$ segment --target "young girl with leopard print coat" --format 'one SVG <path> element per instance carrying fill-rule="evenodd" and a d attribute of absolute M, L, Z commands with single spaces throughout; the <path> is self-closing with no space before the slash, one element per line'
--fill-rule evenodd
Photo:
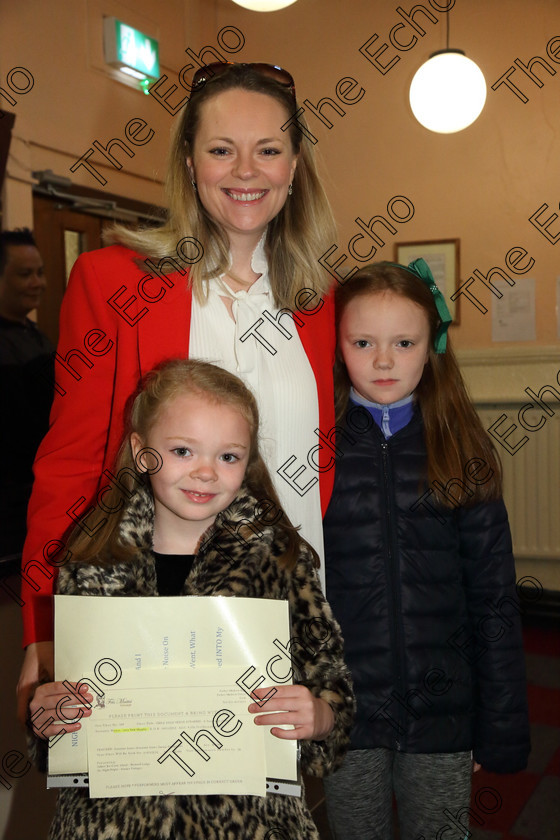
<path fill-rule="evenodd" d="M 264 706 L 254 703 L 249 706 L 257 724 L 272 726 L 272 734 L 281 739 L 300 739 L 303 772 L 321 777 L 337 768 L 343 759 L 354 714 L 354 701 L 348 669 L 344 663 L 340 630 L 321 591 L 315 569 L 316 556 L 282 512 L 270 478 L 258 450 L 258 410 L 253 396 L 238 378 L 210 364 L 191 360 L 169 362 L 147 376 L 132 406 L 130 428 L 121 448 L 117 469 L 134 477 L 134 490 L 119 517 L 114 517 L 94 538 L 78 530 L 70 544 L 71 560 L 59 570 L 58 594 L 110 596 L 200 595 L 288 599 L 292 618 L 292 638 L 303 639 L 306 624 L 314 619 L 330 629 L 327 637 L 312 650 L 300 645 L 294 658 L 296 686 L 280 685 Z M 85 789 L 61 789 L 49 837 L 58 840 L 195 840 L 318 840 L 319 836 L 303 799 L 292 796 L 189 795 L 92 799 Z M 56 707 L 68 693 L 61 682 L 39 685 L 30 704 L 31 749 L 38 764 L 45 764 L 47 738 L 60 731 L 55 723 L 46 726 L 42 716 L 56 716 Z M 119 505 L 107 492 L 104 509 Z M 269 690 L 263 687 L 252 693 L 262 700 Z M 64 725 L 67 732 L 79 730 L 80 722 Z M 292 724 L 294 729 L 283 729 L 271 724 Z"/>

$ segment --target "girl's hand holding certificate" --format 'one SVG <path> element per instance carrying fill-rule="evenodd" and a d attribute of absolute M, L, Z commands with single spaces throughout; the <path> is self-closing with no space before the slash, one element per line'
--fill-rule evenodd
<path fill-rule="evenodd" d="M 282 740 L 305 739 L 317 741 L 322 740 L 330 734 L 334 725 L 334 714 L 331 707 L 324 700 L 317 698 L 304 685 L 284 685 L 275 687 L 275 694 L 265 703 L 266 712 L 255 717 L 255 724 L 272 726 L 271 733 Z M 62 725 L 67 732 L 74 732 L 81 729 L 80 720 L 92 714 L 93 695 L 78 684 L 69 684 L 65 686 L 63 682 L 51 682 L 38 686 L 30 703 L 30 711 L 34 729 L 39 737 L 46 739 L 60 734 Z M 85 702 L 82 706 L 75 703 L 69 692 L 70 685 L 82 695 Z M 270 692 L 270 688 L 260 688 L 252 692 L 259 698 L 264 698 Z M 257 703 L 249 704 L 249 712 L 257 714 L 265 708 Z M 46 720 L 41 714 L 52 718 L 52 722 L 47 726 L 42 725 Z M 280 724 L 294 726 L 293 730 L 279 728 Z"/>
<path fill-rule="evenodd" d="M 258 715 L 255 719 L 256 725 L 272 725 L 271 733 L 281 739 L 303 739 L 317 741 L 324 740 L 330 733 L 334 726 L 334 712 L 327 702 L 314 696 L 306 686 L 300 685 L 275 686 L 275 694 L 265 704 L 267 713 Z M 254 689 L 253 694 L 260 698 L 264 698 L 270 692 L 270 688 Z M 249 704 L 248 710 L 252 713 L 259 713 L 264 707 L 257 703 Z M 274 725 L 287 724 L 293 725 L 294 729 L 282 729 Z"/>
<path fill-rule="evenodd" d="M 90 717 L 92 710 L 90 704 L 94 699 L 87 686 L 77 683 L 50 682 L 38 686 L 29 705 L 31 724 L 36 735 L 44 740 L 61 734 L 61 726 L 68 733 L 78 731 L 81 727 L 80 720 L 84 717 Z M 76 704 L 76 698 L 69 693 L 70 687 L 81 695 L 85 701 L 84 705 Z M 47 726 L 48 717 L 51 719 Z"/>

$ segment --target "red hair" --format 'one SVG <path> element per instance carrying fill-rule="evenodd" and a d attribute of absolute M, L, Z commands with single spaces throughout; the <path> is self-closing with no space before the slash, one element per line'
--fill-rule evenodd
<path fill-rule="evenodd" d="M 337 332 L 344 309 L 355 297 L 379 294 L 388 291 L 408 299 L 422 308 L 427 316 L 430 329 L 429 357 L 420 381 L 415 391 L 416 400 L 422 415 L 427 456 L 426 477 L 438 501 L 445 506 L 469 505 L 498 498 L 502 491 L 502 474 L 500 461 L 490 438 L 483 426 L 470 399 L 448 336 L 446 353 L 436 354 L 434 347 L 435 334 L 441 323 L 432 294 L 423 281 L 405 268 L 381 261 L 364 267 L 336 289 L 335 297 Z M 334 373 L 336 418 L 338 423 L 343 422 L 348 402 L 351 382 L 339 348 L 337 348 Z M 466 466 L 473 458 L 486 463 L 488 479 L 471 487 L 457 487 L 456 479 L 463 479 Z M 454 479 L 454 502 L 442 491 Z"/>

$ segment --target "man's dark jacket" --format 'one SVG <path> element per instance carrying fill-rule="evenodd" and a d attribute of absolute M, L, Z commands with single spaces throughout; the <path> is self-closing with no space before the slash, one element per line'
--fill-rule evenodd
<path fill-rule="evenodd" d="M 353 404 L 335 441 L 338 450 L 334 491 L 325 519 L 327 595 L 344 634 L 346 660 L 352 671 L 359 709 L 350 749 L 383 747 L 414 753 L 474 751 L 474 759 L 492 772 L 513 772 L 525 768 L 530 747 L 524 661 L 514 564 L 506 509 L 502 500 L 466 507 L 439 507 L 425 481 L 426 456 L 421 415 L 417 409 L 408 425 L 386 441 L 367 410 Z M 455 477 L 472 491 L 476 484 L 489 480 L 489 467 L 479 458 L 464 465 L 464 475 Z M 457 494 L 457 484 L 449 483 L 446 492 Z"/>

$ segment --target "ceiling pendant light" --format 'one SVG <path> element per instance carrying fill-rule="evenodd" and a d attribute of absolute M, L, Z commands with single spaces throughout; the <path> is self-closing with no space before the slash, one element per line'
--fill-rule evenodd
<path fill-rule="evenodd" d="M 253 11 L 264 12 L 272 12 L 286 7 L 297 1 L 295 0 L 233 0 L 236 4 Z"/>
<path fill-rule="evenodd" d="M 482 111 L 486 98 L 486 85 L 483 73 L 473 61 L 467 58 L 463 50 L 449 49 L 449 12 L 447 12 L 447 48 L 436 52 L 419 69 L 412 80 L 409 96 L 411 108 L 415 117 L 425 128 L 438 133 L 453 133 L 463 130 L 474 122 Z"/>

